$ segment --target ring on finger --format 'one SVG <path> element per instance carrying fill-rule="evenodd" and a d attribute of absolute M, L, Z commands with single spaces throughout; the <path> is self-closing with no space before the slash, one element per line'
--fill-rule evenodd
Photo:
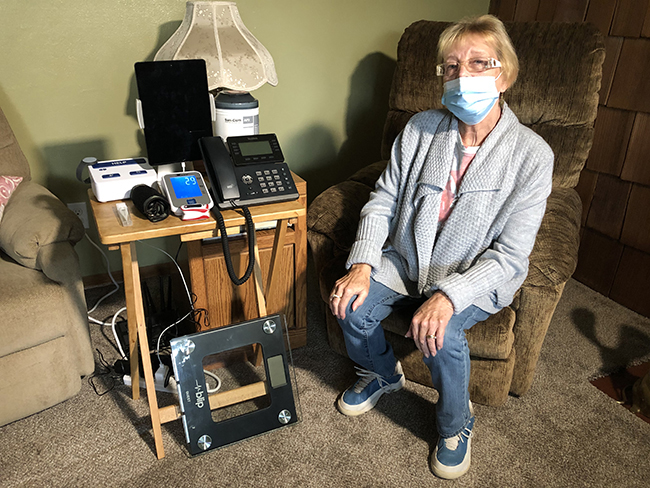
<path fill-rule="evenodd" d="M 330 297 L 330 301 L 334 300 L 335 298 L 339 298 L 340 300 L 341 296 L 337 294 L 332 294 Z"/>
<path fill-rule="evenodd" d="M 435 335 L 426 335 L 426 338 L 429 339 L 437 339 L 437 336 Z"/>

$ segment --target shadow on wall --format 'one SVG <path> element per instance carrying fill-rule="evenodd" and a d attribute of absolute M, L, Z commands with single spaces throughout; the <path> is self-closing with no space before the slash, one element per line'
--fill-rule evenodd
<path fill-rule="evenodd" d="M 66 195 L 66 203 L 87 200 L 87 190 L 89 186 L 77 181 L 75 175 L 78 162 L 85 157 L 91 156 L 101 160 L 109 159 L 106 140 L 90 140 L 43 147 L 43 156 L 48 172 L 45 186 L 57 196 Z M 180 25 L 180 21 L 166 23 L 160 27 L 155 47 L 142 61 L 148 61 L 153 60 L 154 55 L 162 45 Z M 128 97 L 125 103 L 125 114 L 137 120 L 135 100 L 137 96 L 137 88 L 134 69 L 130 76 Z M 135 135 L 139 149 L 138 154 L 146 154 L 146 148 L 143 131 L 137 129 Z M 84 172 L 84 177 L 87 177 L 87 172 Z"/>
<path fill-rule="evenodd" d="M 87 189 L 91 186 L 76 180 L 76 170 L 79 163 L 84 157 L 94 157 L 101 161 L 107 159 L 106 141 L 97 139 L 56 145 L 48 145 L 43 147 L 43 156 L 49 170 L 44 186 L 60 198 L 65 195 L 64 203 L 87 201 Z M 88 174 L 86 169 L 83 173 L 83 178 L 87 178 Z"/>
<path fill-rule="evenodd" d="M 317 126 L 306 130 L 291 141 L 297 160 L 304 161 L 307 168 L 300 175 L 308 181 L 309 188 L 308 195 L 310 201 L 327 188 L 345 179 L 363 167 L 380 160 L 381 143 L 384 125 L 388 111 L 388 100 L 393 76 L 396 66 L 396 61 L 382 53 L 372 53 L 362 59 L 351 76 L 346 118 L 346 140 L 336 155 L 335 143 L 331 134 L 326 128 Z"/>

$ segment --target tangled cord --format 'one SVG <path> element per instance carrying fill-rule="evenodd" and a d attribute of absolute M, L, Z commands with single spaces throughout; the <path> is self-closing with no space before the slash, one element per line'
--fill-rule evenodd
<path fill-rule="evenodd" d="M 108 393 L 114 389 L 119 380 L 123 377 L 116 372 L 112 366 L 105 360 L 99 349 L 96 349 L 99 357 L 99 362 L 97 370 L 88 376 L 88 381 L 97 395 L 102 396 Z M 110 386 L 105 391 L 101 392 L 98 389 L 98 385 L 94 382 L 99 378 L 108 378 L 110 381 Z M 120 385 L 121 381 L 119 381 Z"/>
<path fill-rule="evenodd" d="M 198 299 L 196 295 L 190 291 L 177 260 L 183 243 L 179 245 L 175 258 L 165 251 L 142 241 L 137 241 L 141 243 L 158 250 L 168 256 L 176 266 L 183 282 L 190 304 L 190 311 L 181 318 L 166 328 L 159 334 L 157 344 L 156 353 L 159 363 L 163 363 L 160 356 L 161 349 L 161 338 L 168 330 L 179 325 L 183 321 L 187 319 L 195 325 L 198 330 L 209 327 L 208 310 L 201 308 L 195 308 L 194 305 Z M 122 384 L 122 374 L 116 372 L 114 368 L 104 358 L 99 349 L 96 349 L 100 359 L 97 363 L 97 371 L 88 376 L 87 380 L 97 395 L 101 396 L 113 390 L 117 384 Z M 108 323 L 94 319 L 89 316 L 89 320 L 100 325 L 106 325 L 111 326 L 117 349 L 120 353 L 122 359 L 126 359 L 126 354 L 122 349 L 115 329 L 115 325 L 117 318 L 122 311 L 126 310 L 126 306 L 114 314 L 112 321 Z M 115 289 L 110 292 L 99 300 L 89 312 L 94 311 L 102 301 L 119 290 L 119 286 L 112 275 L 107 257 L 100 247 L 98 246 L 86 235 L 91 243 L 100 251 L 106 260 L 107 270 Z M 101 377 L 108 377 L 111 381 L 111 385 L 107 390 L 100 392 L 96 383 L 96 379 Z M 165 347 L 166 351 L 169 355 L 169 348 Z"/>

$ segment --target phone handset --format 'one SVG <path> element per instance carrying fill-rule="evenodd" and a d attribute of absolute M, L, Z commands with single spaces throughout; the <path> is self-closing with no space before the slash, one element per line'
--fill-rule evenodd
<path fill-rule="evenodd" d="M 236 208 L 234 201 L 240 198 L 237 178 L 230 155 L 221 137 L 206 137 L 200 139 L 199 143 L 206 171 L 212 184 L 211 191 L 214 199 L 224 202 L 231 201 Z M 213 207 L 219 229 L 227 272 L 232 282 L 239 286 L 246 282 L 252 274 L 255 262 L 254 257 L 255 229 L 250 212 L 246 206 L 240 207 L 244 214 L 246 225 L 249 253 L 247 269 L 241 278 L 236 276 L 230 252 L 228 236 L 223 218 L 217 206 Z"/>
<path fill-rule="evenodd" d="M 239 199 L 240 197 L 238 181 L 230 155 L 221 137 L 207 137 L 200 140 L 200 146 L 205 166 L 209 176 L 217 180 L 211 183 L 216 183 L 218 195 L 212 195 L 224 202 Z"/>

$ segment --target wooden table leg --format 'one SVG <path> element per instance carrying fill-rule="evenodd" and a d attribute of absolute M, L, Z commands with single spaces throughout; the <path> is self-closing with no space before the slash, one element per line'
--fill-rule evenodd
<path fill-rule="evenodd" d="M 253 273 L 255 294 L 258 316 L 262 317 L 267 315 L 266 302 L 260 262 L 259 249 L 255 234 L 247 237 L 254 240 L 254 262 Z"/>
<path fill-rule="evenodd" d="M 274 278 L 276 265 L 284 247 L 287 223 L 287 219 L 279 219 L 277 221 L 274 241 L 267 280 L 266 292 L 265 294 L 260 263 L 259 250 L 255 234 L 248 237 L 254 239 L 254 257 L 255 261 L 253 274 L 256 300 L 257 304 L 258 316 L 261 317 L 267 315 L 266 301 L 266 297 L 274 283 Z"/>
<path fill-rule="evenodd" d="M 253 251 L 254 255 L 253 257 L 249 256 L 249 259 L 254 259 L 254 264 L 252 277 L 253 281 L 254 291 L 257 308 L 258 317 L 262 317 L 267 315 L 266 301 L 264 291 L 264 287 L 260 262 L 259 249 L 257 242 L 256 236 L 253 232 L 253 236 L 249 235 L 247 239 L 253 239 L 254 241 Z M 263 360 L 263 353 L 260 345 L 257 344 L 253 345 L 252 356 L 249 360 L 256 366 L 261 365 Z"/>
<path fill-rule="evenodd" d="M 276 266 L 276 262 L 282 251 L 284 244 L 286 232 L 287 219 L 281 219 L 277 221 L 275 237 L 270 264 L 266 289 L 266 295 L 265 293 L 260 262 L 259 249 L 255 234 L 248 237 L 254 239 L 254 257 L 255 261 L 253 275 L 255 296 L 257 308 L 258 316 L 261 317 L 267 316 L 266 297 L 274 283 L 273 282 L 274 271 Z M 262 362 L 263 358 L 261 347 L 255 345 L 253 348 L 253 356 L 250 361 L 258 367 Z"/>
<path fill-rule="evenodd" d="M 275 272 L 277 260 L 283 251 L 287 227 L 288 219 L 281 219 L 277 221 L 274 241 L 267 280 L 266 291 L 267 297 L 274 284 L 274 277 L 277 276 Z"/>
<path fill-rule="evenodd" d="M 165 456 L 163 444 L 160 419 L 147 335 L 141 289 L 140 277 L 136 251 L 135 242 L 121 244 L 122 259 L 129 331 L 131 374 L 133 387 L 132 391 L 134 399 L 139 398 L 139 381 L 137 348 L 131 346 L 135 340 L 139 342 L 151 419 L 156 453 L 159 460 Z M 135 327 L 136 333 L 131 333 Z"/>
<path fill-rule="evenodd" d="M 137 302 L 142 303 L 141 291 L 139 283 L 136 291 L 135 289 L 133 272 L 132 267 L 132 258 L 131 245 L 134 243 L 125 243 L 120 245 L 124 278 L 128 328 L 129 348 L 130 371 L 132 382 L 132 398 L 137 401 L 140 397 L 140 387 L 139 380 L 140 376 L 139 367 L 139 363 L 137 317 Z M 139 281 L 139 269 L 138 271 L 138 283 Z"/>

